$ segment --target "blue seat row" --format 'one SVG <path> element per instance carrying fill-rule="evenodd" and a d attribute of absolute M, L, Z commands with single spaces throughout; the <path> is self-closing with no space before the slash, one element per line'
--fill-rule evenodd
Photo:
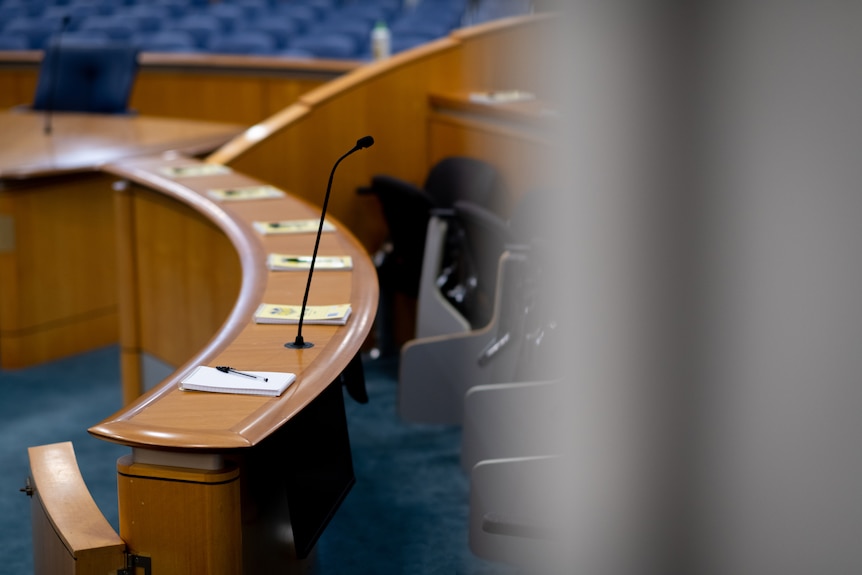
<path fill-rule="evenodd" d="M 265 0 L 229 0 L 213 4 L 199 0 L 157 0 L 144 4 L 129 0 L 0 0 L 0 50 L 44 49 L 49 38 L 63 28 L 63 38 L 71 42 L 79 38 L 127 41 L 146 51 L 194 52 L 281 55 L 352 59 L 369 58 L 370 32 L 377 22 L 384 21 L 391 28 L 393 53 L 446 35 L 453 29 L 463 25 L 470 14 L 467 0 L 306 0 L 285 1 Z M 475 21 L 475 2 L 470 6 Z M 495 3 L 501 0 L 482 0 Z"/>

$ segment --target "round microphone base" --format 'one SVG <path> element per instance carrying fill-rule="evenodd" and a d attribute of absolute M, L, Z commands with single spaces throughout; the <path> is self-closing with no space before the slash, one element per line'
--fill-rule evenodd
<path fill-rule="evenodd" d="M 313 347 L 315 343 L 304 341 L 297 342 L 295 341 L 284 344 L 285 348 L 296 349 L 305 349 Z"/>

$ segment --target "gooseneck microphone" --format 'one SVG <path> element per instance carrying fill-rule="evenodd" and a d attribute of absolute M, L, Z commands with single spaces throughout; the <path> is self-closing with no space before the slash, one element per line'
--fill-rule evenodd
<path fill-rule="evenodd" d="M 61 39 L 70 21 L 70 15 L 65 15 L 62 19 L 60 27 L 55 40 L 47 45 L 44 58 L 48 56 L 49 52 L 53 52 L 49 77 L 50 84 L 48 93 L 48 97 L 45 114 L 44 134 L 49 136 L 52 132 L 52 118 L 56 91 L 59 81 L 58 77 L 59 69 L 59 62 L 62 52 Z"/>
<path fill-rule="evenodd" d="M 374 140 L 370 135 L 359 139 L 354 147 L 339 158 L 335 163 L 330 174 L 324 201 L 310 266 L 298 324 L 297 334 L 294 341 L 285 344 L 285 347 L 293 349 L 304 349 L 313 347 L 314 343 L 305 341 L 302 336 L 302 328 L 315 264 L 329 199 L 334 175 L 336 169 L 340 162 L 353 153 L 361 149 L 370 147 L 374 144 Z"/>

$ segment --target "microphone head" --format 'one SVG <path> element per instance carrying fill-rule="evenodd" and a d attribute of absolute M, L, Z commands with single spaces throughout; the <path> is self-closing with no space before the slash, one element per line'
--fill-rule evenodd
<path fill-rule="evenodd" d="M 374 138 L 370 136 L 366 136 L 361 138 L 357 141 L 356 148 L 361 149 L 371 147 L 374 143 Z"/>

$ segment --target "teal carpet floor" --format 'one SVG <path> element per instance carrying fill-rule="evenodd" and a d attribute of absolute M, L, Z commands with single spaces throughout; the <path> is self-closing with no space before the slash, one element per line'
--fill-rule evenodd
<path fill-rule="evenodd" d="M 467 539 L 469 480 L 459 467 L 460 429 L 456 427 L 406 424 L 396 416 L 397 366 L 395 360 L 366 361 L 366 377 L 370 402 L 362 405 L 345 396 L 356 483 L 317 544 L 316 574 L 465 575 L 494 575 L 510 572 L 501 566 L 478 559 L 469 551 Z M 116 411 L 121 405 L 118 348 L 110 347 L 23 370 L 0 370 L 0 575 L 22 575 L 32 573 L 32 549 L 28 498 L 19 491 L 28 476 L 27 446 L 72 440 L 82 475 L 98 506 L 117 530 L 116 460 L 129 450 L 91 437 L 85 429 Z"/>

